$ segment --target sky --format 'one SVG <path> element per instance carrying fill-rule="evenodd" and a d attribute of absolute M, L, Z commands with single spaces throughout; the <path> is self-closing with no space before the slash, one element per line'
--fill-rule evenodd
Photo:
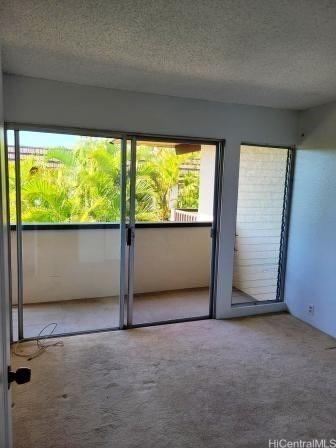
<path fill-rule="evenodd" d="M 41 147 L 58 146 L 62 146 L 70 148 L 74 146 L 75 144 L 81 137 L 73 135 L 61 134 L 39 132 L 25 131 L 20 131 L 20 145 L 23 146 Z M 7 131 L 7 137 L 8 145 L 13 146 L 14 144 L 14 131 Z"/>

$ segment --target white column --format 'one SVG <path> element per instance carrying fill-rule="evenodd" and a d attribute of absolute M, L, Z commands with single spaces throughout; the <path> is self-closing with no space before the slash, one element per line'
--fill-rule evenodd
<path fill-rule="evenodd" d="M 213 145 L 202 145 L 201 149 L 200 168 L 199 200 L 198 214 L 197 219 L 199 221 L 212 221 L 213 217 L 213 208 L 214 186 L 215 163 L 216 157 L 216 147 Z"/>

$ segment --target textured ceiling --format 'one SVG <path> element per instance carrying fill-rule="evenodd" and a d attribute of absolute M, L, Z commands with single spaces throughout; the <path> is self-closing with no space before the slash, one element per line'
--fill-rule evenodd
<path fill-rule="evenodd" d="M 3 47 L 4 71 L 17 74 L 105 87 L 237 103 L 262 105 L 286 108 L 301 109 L 336 99 L 336 0 L 104 0 L 0 0 L 0 37 Z"/>

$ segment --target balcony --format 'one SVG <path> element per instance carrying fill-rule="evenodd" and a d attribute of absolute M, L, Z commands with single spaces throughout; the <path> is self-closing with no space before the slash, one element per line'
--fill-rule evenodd
<path fill-rule="evenodd" d="M 120 231 L 117 225 L 108 225 L 62 226 L 48 225 L 26 226 L 23 231 L 23 268 L 25 337 L 36 336 L 45 325 L 51 322 L 58 322 L 58 333 L 115 327 L 119 326 L 119 310 L 118 305 L 120 262 Z M 211 242 L 209 224 L 193 227 L 170 227 L 146 224 L 140 224 L 136 231 L 134 292 L 134 324 L 208 315 L 209 311 L 209 291 Z M 12 273 L 16 274 L 16 231 L 12 230 L 12 254 L 13 266 Z M 13 288 L 13 311 L 14 328 L 16 328 L 17 312 L 17 290 Z M 15 287 L 17 280 L 15 275 L 12 280 Z"/>
<path fill-rule="evenodd" d="M 26 338 L 36 336 L 44 326 L 52 322 L 57 323 L 57 332 L 62 333 L 119 327 L 119 305 L 118 301 L 120 266 L 120 232 L 118 226 L 113 224 L 100 225 L 50 225 L 24 226 L 23 237 L 24 334 Z M 210 223 L 196 223 L 196 226 L 181 224 L 171 226 L 156 224 L 139 224 L 136 231 L 134 290 L 135 294 L 133 318 L 134 324 L 148 323 L 176 319 L 205 316 L 209 314 L 209 295 L 211 250 Z M 16 231 L 12 229 L 13 315 L 14 339 L 16 339 L 17 324 L 16 257 Z M 234 296 L 236 302 L 240 302 L 243 293 L 236 290 Z"/>

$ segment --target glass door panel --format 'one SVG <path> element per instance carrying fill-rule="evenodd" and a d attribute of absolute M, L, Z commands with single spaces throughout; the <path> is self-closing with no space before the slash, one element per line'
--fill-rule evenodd
<path fill-rule="evenodd" d="M 17 339 L 17 327 L 13 330 L 12 314 L 17 312 L 17 304 L 12 304 L 12 297 L 13 293 L 17 295 L 16 289 L 17 287 L 17 278 L 15 270 L 16 266 L 16 233 L 15 229 L 16 219 L 16 189 L 15 162 L 14 139 L 14 130 L 6 130 L 6 155 L 7 159 L 6 172 L 8 187 L 8 211 L 10 226 L 8 249 L 9 249 L 9 262 L 10 268 L 9 285 L 10 307 L 10 311 L 11 341 L 13 341 L 15 332 L 15 339 Z M 12 143 L 12 145 L 8 146 L 8 141 Z"/>
<path fill-rule="evenodd" d="M 216 146 L 168 141 L 138 141 L 133 146 L 134 163 L 130 181 L 134 183 L 133 201 L 135 233 L 134 252 L 130 251 L 131 263 L 134 267 L 129 300 L 133 303 L 132 323 L 133 325 L 209 316 L 209 294 L 211 271 L 211 257 L 212 249 L 211 228 L 213 219 L 214 177 L 216 162 Z"/>
<path fill-rule="evenodd" d="M 12 231 L 15 235 L 13 245 L 14 272 L 19 276 L 13 280 L 20 288 L 13 288 L 13 304 L 23 303 L 21 319 L 19 306 L 13 309 L 13 328 L 19 328 L 20 338 L 37 337 L 41 332 L 57 334 L 96 330 L 119 327 L 119 302 L 121 253 L 120 249 L 121 193 L 121 167 L 122 143 L 119 139 L 27 131 L 15 131 L 17 160 L 18 166 L 9 157 L 9 173 L 15 172 L 19 179 L 17 184 L 16 213 L 11 209 L 11 215 L 15 225 Z M 8 134 L 8 154 L 15 152 L 15 141 Z M 10 182 L 12 195 L 14 195 L 13 182 Z M 15 251 L 21 247 L 21 256 Z"/>

